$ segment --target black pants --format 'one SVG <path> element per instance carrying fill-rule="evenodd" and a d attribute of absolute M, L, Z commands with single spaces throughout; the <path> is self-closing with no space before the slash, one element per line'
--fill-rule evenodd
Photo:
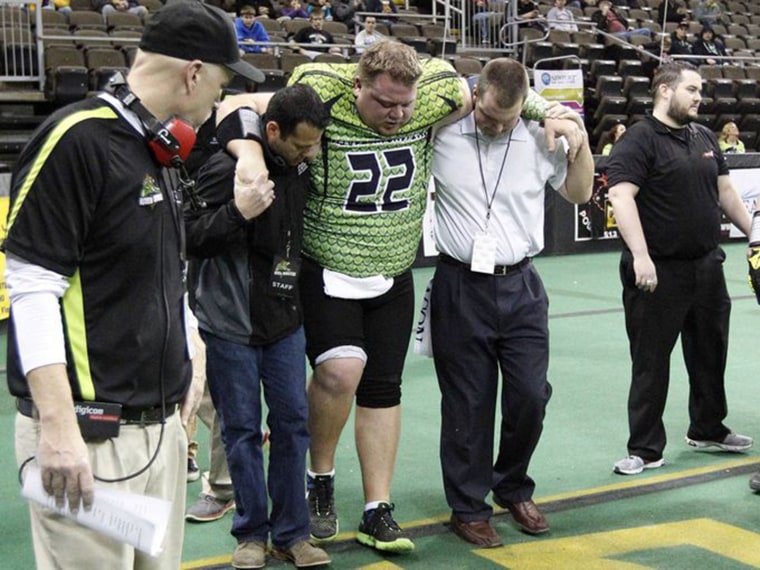
<path fill-rule="evenodd" d="M 436 269 L 431 299 L 431 329 L 435 366 L 442 397 L 441 410 L 442 415 L 440 453 L 446 498 L 454 513 L 464 521 L 485 520 L 491 516 L 492 508 L 485 500 L 490 491 L 503 502 L 520 502 L 531 498 L 535 484 L 527 474 L 529 463 L 542 431 L 545 408 L 551 393 L 547 377 L 549 344 L 548 333 L 548 300 L 538 273 L 530 263 L 506 276 L 494 276 L 471 272 L 466 266 L 439 261 Z M 493 462 L 495 413 L 499 370 L 503 379 L 500 436 L 497 459 Z"/>
<path fill-rule="evenodd" d="M 628 443 L 628 452 L 648 461 L 661 459 L 666 443 L 666 435 L 662 418 L 669 386 L 670 356 L 679 334 L 690 385 L 689 407 L 690 425 L 686 434 L 693 439 L 722 440 L 730 431 L 722 422 L 727 414 L 724 375 L 727 352 L 729 319 L 731 306 L 722 266 L 726 256 L 722 249 L 718 248 L 697 260 L 659 260 L 655 262 L 658 284 L 654 293 L 643 292 L 636 287 L 632 256 L 627 250 L 622 255 L 620 265 L 626 326 L 632 361 L 632 378 L 628 403 L 630 437 Z"/>

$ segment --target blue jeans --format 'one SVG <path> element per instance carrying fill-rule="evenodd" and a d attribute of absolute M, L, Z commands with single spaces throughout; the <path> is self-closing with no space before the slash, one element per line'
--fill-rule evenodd
<path fill-rule="evenodd" d="M 289 336 L 268 345 L 254 347 L 230 342 L 202 330 L 206 346 L 208 384 L 218 415 L 236 502 L 236 509 L 231 532 L 239 542 L 258 541 L 266 543 L 270 533 L 272 542 L 276 547 L 287 548 L 309 537 L 309 517 L 304 485 L 305 458 L 309 443 L 307 424 L 308 407 L 306 395 L 305 342 L 302 327 Z M 262 446 L 261 384 L 268 409 L 267 422 L 271 433 L 268 472 L 265 479 Z M 268 501 L 267 490 L 272 503 L 271 516 L 268 516 Z"/>

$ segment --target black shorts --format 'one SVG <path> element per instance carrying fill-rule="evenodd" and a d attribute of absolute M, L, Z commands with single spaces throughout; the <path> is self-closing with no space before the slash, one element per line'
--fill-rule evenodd
<path fill-rule="evenodd" d="M 312 367 L 319 356 L 331 349 L 342 346 L 355 346 L 363 349 L 368 357 L 362 378 L 370 378 L 396 376 L 400 379 L 413 327 L 414 311 L 414 285 L 411 269 L 395 277 L 393 287 L 381 296 L 369 299 L 342 299 L 325 295 L 321 267 L 312 260 L 303 259 L 301 280 L 301 295 L 304 312 L 304 323 L 307 341 L 307 354 Z"/>

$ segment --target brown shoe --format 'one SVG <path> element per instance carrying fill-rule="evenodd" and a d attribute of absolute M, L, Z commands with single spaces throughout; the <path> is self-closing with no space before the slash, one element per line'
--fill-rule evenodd
<path fill-rule="evenodd" d="M 235 569 L 258 569 L 265 567 L 266 557 L 266 544 L 256 541 L 248 541 L 239 543 L 232 557 L 232 567 Z"/>
<path fill-rule="evenodd" d="M 297 568 L 302 568 L 331 564 L 331 558 L 323 549 L 313 546 L 307 541 L 303 541 L 295 544 L 289 548 L 272 547 L 271 553 L 273 557 L 278 559 L 293 562 Z"/>
<path fill-rule="evenodd" d="M 535 535 L 544 533 L 549 531 L 549 524 L 532 499 L 526 501 L 515 503 L 504 503 L 504 507 L 508 509 L 517 525 L 526 533 Z"/>
<path fill-rule="evenodd" d="M 450 524 L 452 531 L 466 541 L 476 545 L 489 548 L 501 546 L 503 541 L 493 528 L 488 520 L 468 521 L 463 521 L 454 514 L 451 514 Z"/>

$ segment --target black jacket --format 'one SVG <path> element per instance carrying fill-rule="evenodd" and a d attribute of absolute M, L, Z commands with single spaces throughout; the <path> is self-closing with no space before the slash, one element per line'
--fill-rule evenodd
<path fill-rule="evenodd" d="M 294 332 L 302 323 L 302 311 L 297 284 L 292 298 L 279 297 L 271 289 L 272 271 L 276 256 L 285 257 L 289 251 L 291 260 L 300 260 L 303 231 L 303 209 L 309 186 L 308 170 L 304 163 L 294 167 L 288 166 L 265 146 L 265 158 L 270 177 L 275 182 L 275 199 L 271 207 L 254 219 L 246 222 L 233 203 L 233 192 L 235 160 L 224 151 L 215 154 L 201 170 L 198 182 L 198 192 L 208 206 L 199 212 L 188 211 L 185 216 L 188 254 L 190 258 L 190 287 L 193 293 L 193 308 L 201 329 L 232 342 L 256 346 L 272 343 Z"/>

